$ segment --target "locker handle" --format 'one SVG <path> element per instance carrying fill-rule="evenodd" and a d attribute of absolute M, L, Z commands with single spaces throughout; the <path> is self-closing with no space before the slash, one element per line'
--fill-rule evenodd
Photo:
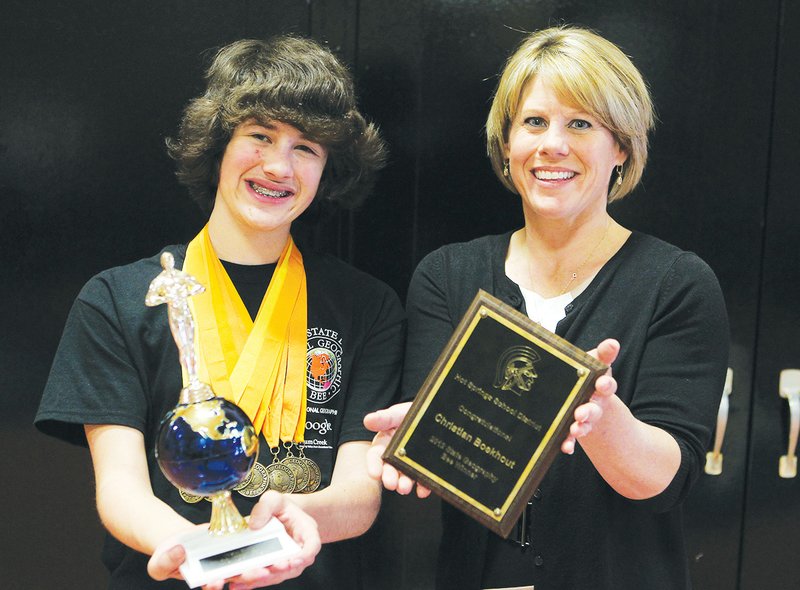
<path fill-rule="evenodd" d="M 797 474 L 797 459 L 796 452 L 800 427 L 800 369 L 787 369 L 780 372 L 779 391 L 780 396 L 788 401 L 790 417 L 787 454 L 780 457 L 779 464 L 779 474 L 781 478 L 794 478 Z"/>
<path fill-rule="evenodd" d="M 728 420 L 730 402 L 729 397 L 732 391 L 733 372 L 731 368 L 728 368 L 724 387 L 717 418 L 713 451 L 706 453 L 705 474 L 717 476 L 722 473 L 723 455 L 721 451 Z"/>

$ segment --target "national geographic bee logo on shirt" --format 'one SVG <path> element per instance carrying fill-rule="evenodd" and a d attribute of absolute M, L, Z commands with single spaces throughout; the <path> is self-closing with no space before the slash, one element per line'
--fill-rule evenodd
<path fill-rule="evenodd" d="M 307 401 L 312 403 L 323 404 L 332 399 L 340 390 L 341 376 L 342 341 L 337 332 L 333 330 L 317 328 L 307 328 Z"/>

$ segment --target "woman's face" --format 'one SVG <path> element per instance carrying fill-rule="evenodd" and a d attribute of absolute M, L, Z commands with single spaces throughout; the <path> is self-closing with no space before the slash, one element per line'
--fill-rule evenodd
<path fill-rule="evenodd" d="M 523 91 L 519 109 L 511 123 L 506 151 L 512 181 L 522 198 L 526 219 L 531 215 L 574 223 L 605 212 L 609 182 L 615 166 L 623 164 L 627 157 L 608 130 L 595 118 L 587 113 L 561 102 L 545 79 L 537 76 Z"/>
<path fill-rule="evenodd" d="M 247 233 L 256 232 L 288 231 L 292 223 L 314 200 L 327 159 L 327 151 L 323 146 L 308 139 L 295 127 L 279 121 L 262 124 L 249 119 L 236 127 L 222 158 L 213 215 L 225 230 Z"/>

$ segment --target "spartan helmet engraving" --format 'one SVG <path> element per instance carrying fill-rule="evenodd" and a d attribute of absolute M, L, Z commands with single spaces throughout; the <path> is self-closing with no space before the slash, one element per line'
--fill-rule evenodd
<path fill-rule="evenodd" d="M 494 386 L 502 390 L 511 391 L 519 396 L 530 391 L 538 377 L 534 364 L 541 359 L 539 355 L 533 348 L 526 346 L 515 346 L 506 350 L 500 357 L 497 365 Z"/>

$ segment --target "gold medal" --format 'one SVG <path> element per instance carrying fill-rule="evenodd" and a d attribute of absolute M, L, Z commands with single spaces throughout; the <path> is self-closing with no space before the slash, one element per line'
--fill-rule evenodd
<path fill-rule="evenodd" d="M 306 461 L 299 457 L 294 456 L 292 452 L 293 443 L 287 442 L 283 444 L 287 451 L 287 456 L 281 462 L 289 467 L 293 472 L 296 482 L 294 493 L 304 493 L 311 477 L 311 473 Z"/>
<path fill-rule="evenodd" d="M 294 491 L 296 483 L 292 469 L 280 462 L 270 464 L 266 469 L 269 477 L 269 489 L 283 493 L 290 494 Z"/>
<path fill-rule="evenodd" d="M 319 487 L 321 483 L 321 472 L 319 466 L 312 460 L 302 456 L 303 461 L 305 461 L 310 473 L 309 483 L 303 493 L 310 493 L 316 491 Z"/>
<path fill-rule="evenodd" d="M 252 481 L 254 477 L 254 473 L 256 469 L 255 465 L 259 464 L 257 461 L 256 463 L 245 478 L 238 484 L 232 490 L 238 491 L 245 488 L 249 486 Z"/>
<path fill-rule="evenodd" d="M 277 491 L 281 493 L 291 494 L 295 490 L 296 484 L 296 480 L 292 471 L 289 467 L 278 460 L 278 455 L 280 451 L 279 447 L 269 449 L 273 456 L 273 463 L 266 467 L 268 475 L 269 489 Z"/>
<path fill-rule="evenodd" d="M 291 456 L 283 459 L 282 463 L 291 469 L 295 478 L 296 482 L 294 493 L 303 493 L 305 492 L 311 478 L 311 473 L 309 468 L 304 460 L 298 457 Z"/>
<path fill-rule="evenodd" d="M 269 478 L 267 468 L 257 461 L 250 473 L 243 483 L 247 484 L 240 488 L 238 486 L 235 488 L 241 495 L 252 498 L 257 497 L 264 493 L 269 488 Z"/>
<path fill-rule="evenodd" d="M 193 504 L 199 502 L 203 500 L 203 496 L 195 495 L 187 492 L 179 488 L 179 493 L 182 499 L 187 503 Z"/>
<path fill-rule="evenodd" d="M 321 472 L 319 466 L 312 460 L 306 457 L 304 453 L 304 448 L 302 444 L 298 445 L 300 454 L 300 458 L 305 464 L 310 474 L 308 483 L 303 490 L 303 493 L 310 493 L 316 491 L 319 487 L 321 483 Z"/>

